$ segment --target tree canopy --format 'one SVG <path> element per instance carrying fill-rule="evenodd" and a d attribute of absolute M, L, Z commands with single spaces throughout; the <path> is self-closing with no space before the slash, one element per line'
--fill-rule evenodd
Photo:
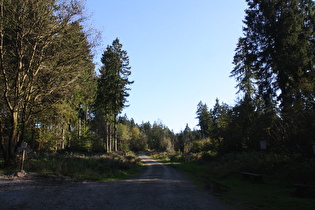
<path fill-rule="evenodd" d="M 1 1 L 0 10 L 0 57 L 1 111 L 1 143 L 4 156 L 7 162 L 14 161 L 17 148 L 25 138 L 25 134 L 30 122 L 35 120 L 35 113 L 42 111 L 51 104 L 59 101 L 63 98 L 68 97 L 75 86 L 75 83 L 78 79 L 91 74 L 93 70 L 92 58 L 89 44 L 80 24 L 83 20 L 82 11 L 82 4 L 78 1 L 66 1 L 43 0 L 39 1 L 27 0 L 16 0 L 12 1 Z"/>

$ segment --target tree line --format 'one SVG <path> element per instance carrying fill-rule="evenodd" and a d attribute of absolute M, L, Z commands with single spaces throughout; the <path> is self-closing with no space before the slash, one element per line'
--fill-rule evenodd
<path fill-rule="evenodd" d="M 79 1 L 66 1 L 43 0 L 39 1 L 27 0 L 14 0 L 6 1 L 2 0 L 0 6 L 0 87 L 1 91 L 0 104 L 0 142 L 2 154 L 7 164 L 12 164 L 16 158 L 17 149 L 23 141 L 30 141 L 33 145 L 37 144 L 37 148 L 41 148 L 46 143 L 53 147 L 61 148 L 65 146 L 65 136 L 70 124 L 74 128 L 75 110 L 89 102 L 90 98 L 88 92 L 84 91 L 84 87 L 88 86 L 93 82 L 94 66 L 92 61 L 91 46 L 81 24 L 84 19 L 82 6 Z"/>
<path fill-rule="evenodd" d="M 191 130 L 188 125 L 184 130 L 176 134 L 160 122 L 137 124 L 126 116 L 120 116 L 124 107 L 128 106 L 128 97 L 132 83 L 129 79 L 131 72 L 128 55 L 117 37 L 104 51 L 101 59 L 102 65 L 96 75 L 92 51 L 94 44 L 84 25 L 85 18 L 81 1 L 65 0 L 61 1 L 51 0 L 14 0 L 6 1 L 2 0 L 0 7 L 0 134 L 0 152 L 6 164 L 13 164 L 16 159 L 18 148 L 25 141 L 35 150 L 54 151 L 64 149 L 104 152 L 154 149 L 158 151 L 203 152 L 214 154 L 236 151 L 259 150 L 260 143 L 264 142 L 269 149 L 281 152 L 311 154 L 315 135 L 315 120 L 314 28 L 314 2 L 310 0 L 246 0 L 248 6 L 244 20 L 243 35 L 238 41 L 233 62 L 234 66 L 230 76 L 236 78 L 239 97 L 234 107 L 216 100 L 212 109 L 201 101 L 197 106 L 196 116 L 199 122 L 199 130 Z"/>
<path fill-rule="evenodd" d="M 244 21 L 243 35 L 238 42 L 234 59 L 234 68 L 231 72 L 231 77 L 235 77 L 240 97 L 235 106 L 231 107 L 217 100 L 213 108 L 209 110 L 205 103 L 199 103 L 197 113 L 200 127 L 204 137 L 209 138 L 217 144 L 220 151 L 258 150 L 261 141 L 265 141 L 268 147 L 279 152 L 300 153 L 309 155 L 313 153 L 312 144 L 314 144 L 315 130 L 315 82 L 314 65 L 315 61 L 314 16 L 314 2 L 310 0 L 274 0 L 270 1 L 258 0 L 246 0 L 248 7 Z"/>
<path fill-rule="evenodd" d="M 130 74 L 128 57 L 117 39 L 105 51 L 102 58 L 103 66 L 100 70 L 100 75 L 96 75 L 92 50 L 95 45 L 94 37 L 84 25 L 86 18 L 82 1 L 76 0 L 12 0 L 8 1 L 0 0 L 0 89 L 1 93 L 0 102 L 0 153 L 4 160 L 5 165 L 11 165 L 15 163 L 21 142 L 27 142 L 32 149 L 39 150 L 54 151 L 67 148 L 95 150 L 102 148 L 107 151 L 117 150 L 117 116 L 125 105 L 128 94 L 128 85 L 133 83 L 127 79 Z"/>
<path fill-rule="evenodd" d="M 210 108 L 202 101 L 198 104 L 196 113 L 200 129 L 192 131 L 188 126 L 179 134 L 173 136 L 171 150 L 185 152 L 204 152 L 212 154 L 258 150 L 264 149 L 292 154 L 296 153 L 311 157 L 314 153 L 315 125 L 315 35 L 314 31 L 315 25 L 314 2 L 310 0 L 246 0 L 248 6 L 244 20 L 243 35 L 238 41 L 233 62 L 234 66 L 230 76 L 236 79 L 239 97 L 233 107 L 216 99 L 214 106 Z"/>

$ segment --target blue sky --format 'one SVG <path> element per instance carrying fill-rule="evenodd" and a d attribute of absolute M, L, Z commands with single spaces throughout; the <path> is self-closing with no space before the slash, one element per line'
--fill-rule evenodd
<path fill-rule="evenodd" d="M 96 53 L 95 62 L 99 62 L 101 55 L 106 47 L 117 37 L 123 45 L 123 49 L 128 52 L 132 74 L 129 79 L 136 81 L 131 86 L 129 101 L 130 106 L 122 111 L 130 118 L 134 118 L 136 123 L 160 121 L 176 133 L 184 129 L 187 122 L 190 128 L 197 128 L 198 121 L 196 117 L 197 104 L 202 101 L 212 108 L 217 97 L 221 101 L 233 106 L 236 98 L 235 80 L 228 77 L 233 67 L 232 63 L 238 38 L 242 35 L 242 29 L 246 6 L 245 0 L 226 0 L 222 1 L 214 0 L 86 0 L 86 10 L 92 14 L 90 20 L 90 26 L 101 31 L 101 45 Z"/>

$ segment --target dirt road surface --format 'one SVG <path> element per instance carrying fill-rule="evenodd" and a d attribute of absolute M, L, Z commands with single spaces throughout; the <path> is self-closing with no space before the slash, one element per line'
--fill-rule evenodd
<path fill-rule="evenodd" d="M 232 208 L 222 203 L 215 197 L 193 185 L 185 176 L 173 168 L 149 158 L 146 156 L 141 156 L 142 161 L 147 165 L 146 170 L 136 178 L 120 181 L 108 181 L 102 182 L 82 181 L 78 182 L 66 180 L 54 179 L 25 178 L 7 178 L 0 175 L 0 209 L 83 209 L 134 210 L 150 210 L 161 209 L 165 210 L 170 209 L 185 209 L 198 210 L 205 209 L 209 210 L 214 209 L 230 209 Z"/>

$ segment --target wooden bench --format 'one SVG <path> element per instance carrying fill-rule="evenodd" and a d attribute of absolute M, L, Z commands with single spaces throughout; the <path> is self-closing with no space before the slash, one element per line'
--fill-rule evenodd
<path fill-rule="evenodd" d="M 246 172 L 241 172 L 241 175 L 242 173 L 244 179 L 248 180 L 252 178 L 253 180 L 257 182 L 261 182 L 262 180 L 262 176 L 263 175 L 254 173 Z"/>
<path fill-rule="evenodd" d="M 315 189 L 315 185 L 303 184 L 293 184 L 292 186 L 296 188 L 296 193 L 294 193 L 298 196 L 307 196 L 305 195 L 309 194 L 308 189 Z"/>

